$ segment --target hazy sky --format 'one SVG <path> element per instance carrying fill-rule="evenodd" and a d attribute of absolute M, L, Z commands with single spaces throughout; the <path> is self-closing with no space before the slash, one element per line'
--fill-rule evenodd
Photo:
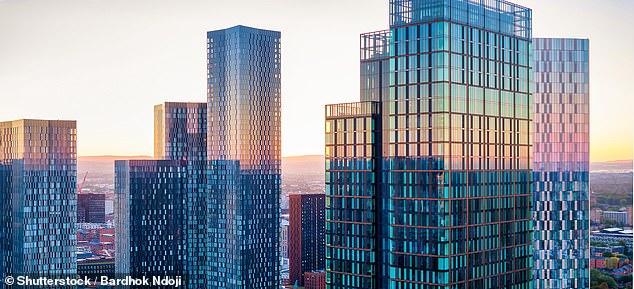
<path fill-rule="evenodd" d="M 283 155 L 323 154 L 323 128 L 324 104 L 357 101 L 359 93 L 359 33 L 388 28 L 388 0 L 178 0 L 0 0 L 0 121 L 24 118 L 77 119 L 78 123 L 78 155 L 151 155 L 153 151 L 153 105 L 166 101 L 206 101 L 206 31 L 225 28 L 239 24 L 282 31 Z M 591 38 L 591 159 L 596 161 L 632 158 L 634 58 L 634 0 L 519 0 L 515 3 L 533 8 L 534 37 L 576 37 Z"/>

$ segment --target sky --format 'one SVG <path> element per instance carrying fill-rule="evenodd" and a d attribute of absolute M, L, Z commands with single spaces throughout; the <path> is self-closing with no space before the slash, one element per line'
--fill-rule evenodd
<path fill-rule="evenodd" d="M 78 121 L 78 152 L 79 156 L 100 155 L 153 155 L 153 105 L 168 101 L 206 102 L 206 31 L 242 25 L 282 31 L 282 127 L 284 156 L 323 154 L 324 104 L 359 101 L 359 34 L 388 28 L 388 0 L 179 0 L 0 0 L 0 121 L 26 118 L 73 119 Z M 632 160 L 634 124 L 634 90 L 630 88 L 634 80 L 634 0 L 518 0 L 514 3 L 533 8 L 533 36 L 538 37 L 577 37 L 590 39 L 591 135 L 591 161 Z"/>

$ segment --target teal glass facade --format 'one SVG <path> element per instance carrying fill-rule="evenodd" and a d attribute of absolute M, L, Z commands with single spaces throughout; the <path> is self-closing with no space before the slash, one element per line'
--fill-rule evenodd
<path fill-rule="evenodd" d="M 326 106 L 327 288 L 531 288 L 532 249 L 531 236 L 531 126 L 532 106 L 531 77 L 531 10 L 505 1 L 390 1 L 391 25 L 389 30 L 362 34 L 361 39 L 361 103 Z M 371 137 L 367 138 L 367 127 L 356 122 L 360 118 L 375 125 Z"/>
<path fill-rule="evenodd" d="M 589 41 L 584 39 L 535 38 L 534 43 L 535 95 L 533 177 L 533 205 L 534 231 L 533 235 L 535 288 L 589 288 L 589 258 L 590 254 L 589 241 L 590 222 L 589 215 L 589 75 Z"/>
<path fill-rule="evenodd" d="M 44 276 L 53 278 L 58 277 L 74 276 L 77 272 L 76 257 L 76 171 L 77 161 L 76 150 L 77 136 L 75 121 L 48 120 L 20 120 L 0 123 L 0 196 L 1 214 L 0 268 L 5 276 L 18 275 Z M 6 288 L 3 281 L 0 288 Z"/>
<path fill-rule="evenodd" d="M 208 236 L 208 288 L 257 289 L 277 289 L 280 285 L 280 224 L 281 166 L 281 93 L 280 32 L 238 26 L 207 33 L 208 52 L 208 124 L 207 153 L 209 162 L 207 218 Z"/>

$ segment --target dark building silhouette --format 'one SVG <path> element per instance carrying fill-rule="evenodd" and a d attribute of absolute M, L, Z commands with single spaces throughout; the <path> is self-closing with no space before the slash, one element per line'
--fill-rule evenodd
<path fill-rule="evenodd" d="M 290 283 L 293 284 L 297 281 L 302 286 L 304 282 L 304 273 L 312 271 L 325 269 L 325 194 L 295 194 L 289 196 L 289 239 Z"/>
<path fill-rule="evenodd" d="M 77 195 L 77 223 L 105 223 L 105 194 L 81 193 Z"/>

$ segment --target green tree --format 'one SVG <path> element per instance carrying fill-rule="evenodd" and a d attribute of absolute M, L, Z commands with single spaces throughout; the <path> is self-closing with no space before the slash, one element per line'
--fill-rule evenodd
<path fill-rule="evenodd" d="M 592 269 L 590 273 L 591 277 L 591 288 L 598 288 L 605 289 L 603 288 L 612 289 L 617 289 L 618 285 L 615 280 L 611 277 L 607 275 L 602 273 L 596 269 Z"/>
<path fill-rule="evenodd" d="M 604 257 L 608 258 L 613 257 L 613 256 L 612 252 L 608 251 L 604 251 L 602 255 Z"/>

